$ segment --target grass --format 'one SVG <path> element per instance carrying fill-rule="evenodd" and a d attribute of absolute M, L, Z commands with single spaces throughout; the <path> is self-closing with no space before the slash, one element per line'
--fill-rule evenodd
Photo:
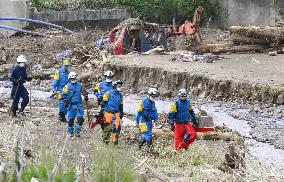
<path fill-rule="evenodd" d="M 103 144 L 99 146 L 95 152 L 94 157 L 94 164 L 93 181 L 98 182 L 110 182 L 117 181 L 130 182 L 134 181 L 135 176 L 134 174 L 134 170 L 128 155 L 126 151 L 122 151 L 113 146 L 107 146 Z"/>
<path fill-rule="evenodd" d="M 36 163 L 31 163 L 23 167 L 23 170 L 21 178 L 23 182 L 30 182 L 32 178 L 35 178 L 44 181 L 48 181 L 56 162 L 56 158 L 50 154 L 44 144 L 40 153 L 39 160 L 39 165 L 34 164 Z M 56 182 L 67 182 L 74 181 L 75 177 L 75 167 L 72 166 L 70 167 L 64 171 L 63 171 L 61 167 L 60 167 L 55 179 Z M 9 181 L 10 182 L 16 182 L 17 180 L 17 174 L 15 170 L 14 173 L 10 176 Z M 13 167 L 16 168 L 16 166 Z"/>

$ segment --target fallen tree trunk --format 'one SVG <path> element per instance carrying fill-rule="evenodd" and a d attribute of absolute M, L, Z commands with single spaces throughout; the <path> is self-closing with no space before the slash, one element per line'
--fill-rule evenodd
<path fill-rule="evenodd" d="M 269 48 L 269 46 L 263 45 L 238 45 L 230 44 L 226 43 L 228 44 L 202 44 L 197 46 L 191 47 L 190 46 L 190 50 L 199 53 L 212 53 L 217 54 L 231 52 L 229 53 L 246 52 L 263 52 L 268 50 Z"/>
<path fill-rule="evenodd" d="M 247 37 L 236 36 L 232 38 L 233 43 L 236 45 L 247 45 L 247 44 L 249 45 L 254 44 L 265 45 L 269 45 L 272 43 L 268 40 L 266 40 L 257 38 Z"/>
<path fill-rule="evenodd" d="M 234 134 L 229 132 L 223 133 L 225 132 L 219 132 L 213 131 L 215 132 L 207 132 L 205 133 L 201 132 L 197 132 L 197 135 L 198 139 L 205 140 L 223 140 L 228 141 L 233 140 L 234 136 Z M 164 129 L 153 129 L 153 134 L 158 137 L 171 138 L 175 137 L 174 136 L 174 132 Z"/>
<path fill-rule="evenodd" d="M 261 27 L 251 26 L 247 27 L 235 26 L 231 26 L 229 29 L 230 33 L 248 37 L 260 38 L 261 39 L 276 42 L 283 42 L 284 40 L 284 28 L 282 27 L 275 27 L 267 26 Z"/>

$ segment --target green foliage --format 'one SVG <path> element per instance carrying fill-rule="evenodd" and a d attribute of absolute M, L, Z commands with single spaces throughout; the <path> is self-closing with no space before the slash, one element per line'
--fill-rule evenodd
<path fill-rule="evenodd" d="M 172 23 L 173 16 L 174 18 L 175 16 L 178 23 L 183 23 L 186 19 L 191 21 L 195 10 L 199 5 L 204 6 L 205 10 L 202 16 L 202 22 L 205 24 L 210 17 L 222 16 L 226 16 L 225 12 L 218 1 L 219 0 L 146 0 L 148 1 L 142 0 L 30 0 L 30 6 L 35 7 L 40 11 L 57 10 L 74 10 L 82 8 L 92 9 L 103 8 L 112 8 L 116 7 L 127 8 L 131 11 L 134 17 L 139 17 L 146 20 L 151 22 L 155 21 L 161 23 Z"/>
<path fill-rule="evenodd" d="M 95 166 L 94 167 L 94 180 L 92 181 L 99 182 L 110 182 L 117 181 L 130 182 L 134 181 L 134 173 L 132 165 L 130 163 L 129 158 L 128 160 L 127 155 L 122 152 L 117 150 L 117 149 L 107 146 L 106 147 L 98 149 L 95 154 L 94 159 Z"/>
<path fill-rule="evenodd" d="M 39 179 L 44 181 L 48 181 L 48 172 L 49 174 L 52 170 L 55 163 L 54 161 L 56 160 L 52 159 L 51 158 L 48 168 L 48 170 L 45 164 L 43 163 L 37 168 L 34 164 L 30 164 L 30 165 L 23 168 L 22 179 L 23 182 L 30 182 L 32 177 L 33 178 Z M 67 172 L 63 172 L 63 171 L 64 170 L 60 169 L 56 177 L 56 182 L 69 182 L 74 180 L 75 176 L 75 167 L 72 167 L 68 169 Z M 15 182 L 17 181 L 17 177 L 16 170 L 11 177 L 10 176 L 9 182 Z"/>

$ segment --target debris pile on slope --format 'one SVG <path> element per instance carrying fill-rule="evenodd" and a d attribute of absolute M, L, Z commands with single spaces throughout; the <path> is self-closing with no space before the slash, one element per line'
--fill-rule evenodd
<path fill-rule="evenodd" d="M 72 65 L 75 65 L 81 67 L 86 67 L 90 68 L 92 66 L 96 65 L 98 62 L 103 61 L 103 58 L 101 54 L 100 55 L 100 50 L 97 48 L 95 44 L 89 44 L 87 45 L 81 45 L 73 49 L 72 53 L 72 57 L 71 61 Z"/>

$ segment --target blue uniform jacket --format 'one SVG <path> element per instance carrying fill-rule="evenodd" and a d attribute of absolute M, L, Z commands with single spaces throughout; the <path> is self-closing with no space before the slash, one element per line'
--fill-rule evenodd
<path fill-rule="evenodd" d="M 71 105 L 75 105 L 82 104 L 82 84 L 78 82 L 74 83 L 71 83 L 71 82 L 67 84 L 63 89 L 62 96 L 63 94 L 63 100 L 69 100 L 71 104 Z"/>
<path fill-rule="evenodd" d="M 158 115 L 157 110 L 155 104 L 155 102 L 151 100 L 147 97 L 144 97 L 140 103 L 138 105 L 138 111 L 136 117 L 136 122 L 137 126 L 140 122 L 140 119 L 143 122 L 152 122 L 152 120 L 157 121 L 158 119 Z"/>
<path fill-rule="evenodd" d="M 178 123 L 184 124 L 190 121 L 190 119 L 195 119 L 195 113 L 193 112 L 192 105 L 189 99 L 184 100 L 178 99 L 171 107 L 171 112 L 170 110 L 169 116 L 170 122 L 174 122 L 174 121 Z"/>
<path fill-rule="evenodd" d="M 101 82 L 96 85 L 95 92 L 95 96 L 99 99 L 97 100 L 102 100 L 105 93 L 114 89 L 113 88 L 112 82 L 109 82 L 103 81 Z"/>
<path fill-rule="evenodd" d="M 30 81 L 31 79 L 27 77 L 26 69 L 25 67 L 21 67 L 17 65 L 16 67 L 12 68 L 10 76 L 10 81 L 14 84 L 12 85 L 17 85 L 18 83 L 19 80 L 19 84 L 22 85 L 27 81 Z"/>
<path fill-rule="evenodd" d="M 115 113 L 120 112 L 120 116 L 122 119 L 123 115 L 123 94 L 115 89 L 114 89 L 110 91 L 109 91 L 104 94 L 102 106 L 101 112 L 105 112 L 103 111 Z"/>
<path fill-rule="evenodd" d="M 69 76 L 70 71 L 65 71 L 64 68 L 60 68 L 58 71 L 57 69 L 54 76 L 53 85 L 52 83 L 53 87 L 53 91 L 58 91 L 62 92 L 62 90 L 67 83 L 69 83 L 68 74 Z"/>

